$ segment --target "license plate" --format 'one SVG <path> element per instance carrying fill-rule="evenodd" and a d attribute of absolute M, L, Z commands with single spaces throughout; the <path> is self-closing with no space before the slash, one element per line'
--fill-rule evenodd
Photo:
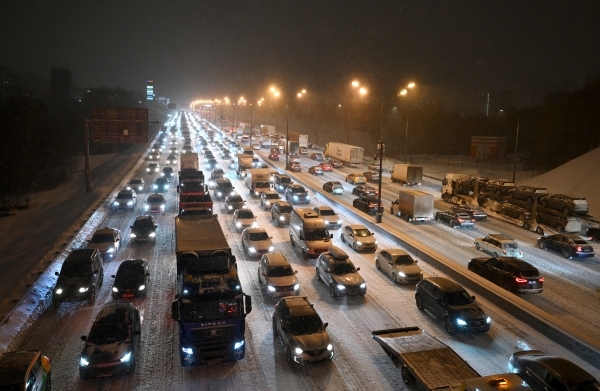
<path fill-rule="evenodd" d="M 133 298 L 134 296 L 134 294 L 132 293 L 126 293 L 128 294 L 123 294 L 123 298 Z"/>
<path fill-rule="evenodd" d="M 537 281 L 529 281 L 528 283 L 531 285 L 533 285 L 537 283 Z"/>

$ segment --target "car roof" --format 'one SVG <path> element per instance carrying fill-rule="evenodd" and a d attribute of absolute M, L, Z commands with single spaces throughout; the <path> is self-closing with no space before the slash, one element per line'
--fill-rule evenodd
<path fill-rule="evenodd" d="M 511 257 L 499 257 L 497 258 L 501 260 L 504 262 L 512 265 L 517 267 L 521 270 L 538 270 L 534 266 L 527 262 L 517 258 Z"/>
<path fill-rule="evenodd" d="M 541 363 L 549 367 L 554 371 L 559 374 L 563 381 L 569 385 L 575 385 L 587 380 L 596 380 L 589 373 L 567 359 L 542 353 L 543 352 L 539 352 L 530 355 L 520 356 L 529 360 Z M 569 387 L 567 388 L 571 389 L 573 388 Z"/>
<path fill-rule="evenodd" d="M 511 242 L 515 242 L 517 241 L 513 238 L 505 234 L 496 233 L 492 233 L 487 235 L 490 237 L 503 242 L 509 241 Z"/>
<path fill-rule="evenodd" d="M 94 235 L 99 234 L 113 234 L 118 230 L 114 228 L 110 228 L 106 227 L 105 228 L 99 229 L 94 232 Z"/>
<path fill-rule="evenodd" d="M 15 351 L 4 353 L 0 358 L 0 385 L 5 385 L 22 384 L 27 370 L 31 364 L 41 353 L 40 351 Z"/>
<path fill-rule="evenodd" d="M 154 218 L 152 216 L 148 215 L 140 215 L 136 217 L 135 221 L 148 220 L 154 220 Z"/>
<path fill-rule="evenodd" d="M 267 189 L 269 190 L 265 190 L 261 193 L 264 194 L 279 194 L 278 192 L 272 189 Z"/>
<path fill-rule="evenodd" d="M 286 201 L 280 200 L 281 201 L 277 201 L 273 204 L 275 205 L 284 206 L 291 206 L 291 204 L 290 203 Z"/>
<path fill-rule="evenodd" d="M 442 277 L 431 277 L 424 279 L 433 283 L 439 287 L 442 291 L 447 292 L 461 291 L 465 289 L 459 284 L 449 279 Z"/>
<path fill-rule="evenodd" d="M 116 302 L 111 302 L 104 305 L 98 314 L 94 323 L 94 325 L 97 323 L 129 323 L 127 315 L 129 312 L 135 308 L 133 304 L 129 302 L 125 301 L 114 301 Z"/>
<path fill-rule="evenodd" d="M 99 251 L 96 249 L 77 249 L 75 250 L 74 250 L 68 255 L 63 264 L 67 262 L 74 262 L 72 263 L 84 261 L 89 263 L 94 253 Z"/>
<path fill-rule="evenodd" d="M 250 233 L 258 233 L 265 232 L 266 234 L 266 230 L 263 228 L 247 228 L 243 231 L 248 231 Z"/>
<path fill-rule="evenodd" d="M 322 206 L 316 206 L 314 209 L 321 211 L 324 210 L 332 210 L 334 209 L 328 206 L 320 205 Z"/>
<path fill-rule="evenodd" d="M 364 225 L 358 224 L 354 224 L 352 225 L 348 225 L 348 228 L 349 226 L 352 230 L 363 229 L 367 229 Z"/>
<path fill-rule="evenodd" d="M 269 266 L 276 266 L 291 265 L 290 263 L 285 256 L 281 253 L 270 253 L 265 255 L 265 257 L 267 260 Z"/>
<path fill-rule="evenodd" d="M 139 264 L 144 266 L 148 264 L 148 261 L 145 259 L 126 259 L 128 260 L 124 260 L 120 263 L 119 267 L 124 264 Z"/>
<path fill-rule="evenodd" d="M 381 251 L 387 251 L 391 256 L 395 257 L 405 255 L 410 255 L 404 250 L 396 248 L 391 248 L 393 249 L 385 249 Z"/>
<path fill-rule="evenodd" d="M 311 315 L 316 314 L 316 310 L 314 309 L 312 304 L 308 301 L 307 297 L 301 296 L 290 296 L 279 299 L 284 302 L 288 308 L 290 312 L 290 316 L 296 316 Z"/>
<path fill-rule="evenodd" d="M 123 194 L 131 194 L 136 193 L 131 189 L 123 189 L 118 193 Z"/>

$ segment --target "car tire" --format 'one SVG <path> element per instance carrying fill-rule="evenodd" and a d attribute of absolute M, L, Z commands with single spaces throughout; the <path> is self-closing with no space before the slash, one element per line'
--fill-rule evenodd
<path fill-rule="evenodd" d="M 451 228 L 455 228 L 455 222 L 453 221 L 451 221 L 449 225 L 450 225 Z"/>
<path fill-rule="evenodd" d="M 295 247 L 295 244 L 291 235 L 290 236 L 290 242 L 292 247 Z"/>
<path fill-rule="evenodd" d="M 353 242 L 351 247 L 353 247 L 351 248 L 355 251 L 357 251 L 356 248 L 356 244 L 357 243 Z"/>
<path fill-rule="evenodd" d="M 329 292 L 331 297 L 335 297 L 337 296 L 335 292 L 335 288 L 334 288 L 333 284 L 330 284 L 329 288 Z"/>
<path fill-rule="evenodd" d="M 273 333 L 274 337 L 275 337 L 279 336 L 279 332 L 276 326 L 276 322 L 274 318 L 272 320 Z"/>
<path fill-rule="evenodd" d="M 51 391 L 51 373 L 50 371 L 47 375 L 46 382 L 46 386 L 45 391 Z"/>
<path fill-rule="evenodd" d="M 377 270 L 381 270 L 381 268 L 380 264 L 378 260 L 377 261 L 376 259 L 375 264 Z"/>
<path fill-rule="evenodd" d="M 535 232 L 541 235 L 545 234 L 544 233 L 543 229 L 542 228 L 538 226 L 538 228 L 537 226 Z"/>
<path fill-rule="evenodd" d="M 294 359 L 293 361 L 291 350 L 289 346 L 286 346 L 285 355 L 286 353 L 286 359 L 289 365 L 293 365 L 294 363 Z"/>
<path fill-rule="evenodd" d="M 414 379 L 412 375 L 409 372 L 406 366 L 403 366 L 401 370 L 401 374 L 403 382 L 407 385 L 412 386 L 414 383 Z"/>
<path fill-rule="evenodd" d="M 568 249 L 564 249 L 562 252 L 563 257 L 567 259 L 570 259 L 571 258 L 571 254 L 569 250 Z"/>
<path fill-rule="evenodd" d="M 492 254 L 494 258 L 498 258 L 498 254 L 499 253 L 495 252 Z"/>
<path fill-rule="evenodd" d="M 395 284 L 398 284 L 399 283 L 398 278 L 396 274 L 397 273 L 392 273 L 392 277 L 391 275 L 393 281 L 394 281 Z"/>
<path fill-rule="evenodd" d="M 531 226 L 529 222 L 528 223 L 527 221 L 523 223 L 523 228 L 527 230 L 530 230 Z"/>
<path fill-rule="evenodd" d="M 89 300 L 88 300 L 90 305 L 94 305 L 96 298 L 96 289 L 97 288 L 93 287 L 91 289 Z"/>
<path fill-rule="evenodd" d="M 263 285 L 263 283 L 261 279 L 260 270 L 258 270 L 257 274 L 259 275 L 257 276 L 258 278 L 259 285 Z"/>
<path fill-rule="evenodd" d="M 451 335 L 453 335 L 455 332 L 455 328 L 450 318 L 445 318 L 444 321 L 444 327 L 447 333 Z"/>
<path fill-rule="evenodd" d="M 319 273 L 318 268 L 316 268 L 316 278 L 318 281 L 322 281 L 321 277 Z"/>
<path fill-rule="evenodd" d="M 343 234 L 340 234 L 340 236 L 341 242 L 345 244 L 346 243 L 344 238 Z"/>
<path fill-rule="evenodd" d="M 556 227 L 556 231 L 560 233 L 564 232 L 564 227 L 563 229 L 562 225 L 558 224 Z"/>
<path fill-rule="evenodd" d="M 542 241 L 541 240 L 538 244 L 539 248 L 545 250 L 546 250 L 546 243 Z"/>
<path fill-rule="evenodd" d="M 475 246 L 477 250 L 481 250 L 480 244 L 477 242 L 476 241 Z"/>
<path fill-rule="evenodd" d="M 423 310 L 424 310 L 423 302 L 422 298 L 420 294 L 417 294 L 415 297 L 415 302 L 418 309 L 422 311 Z"/>

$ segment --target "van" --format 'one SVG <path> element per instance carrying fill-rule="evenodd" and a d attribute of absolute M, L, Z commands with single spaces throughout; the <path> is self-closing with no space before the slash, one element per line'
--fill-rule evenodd
<path fill-rule="evenodd" d="M 309 208 L 299 208 L 293 210 L 290 217 L 289 232 L 292 247 L 298 246 L 301 250 L 304 259 L 318 257 L 321 253 L 326 252 L 332 243 L 331 239 L 333 235 L 329 233 L 326 223 L 315 211 Z"/>

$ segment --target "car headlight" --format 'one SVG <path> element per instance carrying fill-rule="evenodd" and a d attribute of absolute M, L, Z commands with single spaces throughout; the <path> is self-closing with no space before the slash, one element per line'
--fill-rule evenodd
<path fill-rule="evenodd" d="M 361 290 L 362 289 L 366 288 L 366 283 L 362 283 L 360 286 Z"/>
<path fill-rule="evenodd" d="M 169 185 L 164 185 L 164 189 L 167 190 L 169 189 Z"/>
<path fill-rule="evenodd" d="M 405 273 L 401 272 L 398 272 L 398 275 L 401 277 L 406 277 Z"/>
<path fill-rule="evenodd" d="M 242 226 L 241 222 L 236 222 L 236 224 L 235 224 L 237 228 L 241 228 Z"/>
<path fill-rule="evenodd" d="M 299 282 L 298 284 L 297 282 L 294 286 L 294 290 L 299 290 L 300 286 Z"/>
<path fill-rule="evenodd" d="M 489 325 L 490 324 L 492 320 L 491 321 L 491 317 L 488 316 L 486 319 L 486 321 Z"/>
<path fill-rule="evenodd" d="M 222 192 L 217 192 L 217 196 L 220 197 L 222 196 Z"/>
<path fill-rule="evenodd" d="M 115 248 L 113 247 L 110 248 L 106 251 L 109 253 L 113 253 L 115 252 Z"/>
<path fill-rule="evenodd" d="M 234 348 L 235 350 L 239 349 L 244 345 L 244 341 L 242 340 L 243 341 L 239 341 L 234 344 Z"/>
<path fill-rule="evenodd" d="M 299 347 L 295 348 L 295 352 L 298 356 L 299 355 L 303 353 L 303 350 L 300 348 Z"/>
<path fill-rule="evenodd" d="M 149 205 L 145 204 L 147 205 L 144 205 L 144 210 L 146 210 L 146 212 L 149 208 Z"/>
<path fill-rule="evenodd" d="M 306 198 L 307 201 L 310 200 L 310 196 L 307 195 Z"/>
<path fill-rule="evenodd" d="M 332 344 L 328 344 L 327 346 L 327 350 L 330 351 L 334 350 L 333 349 L 333 345 Z"/>
<path fill-rule="evenodd" d="M 294 200 L 298 200 L 298 196 L 294 195 L 293 198 Z"/>
<path fill-rule="evenodd" d="M 274 250 L 274 246 L 270 246 L 268 249 L 269 252 L 273 252 Z"/>
<path fill-rule="evenodd" d="M 150 172 L 150 168 L 146 168 L 146 171 L 149 172 Z"/>
<path fill-rule="evenodd" d="M 118 293 L 119 291 L 117 287 L 113 287 L 112 290 L 113 292 Z"/>
<path fill-rule="evenodd" d="M 377 245 L 378 243 L 378 241 L 376 239 L 374 244 Z"/>
<path fill-rule="evenodd" d="M 274 287 L 270 285 L 268 285 L 267 289 L 269 290 L 267 291 L 274 292 L 276 291 L 275 287 Z"/>
<path fill-rule="evenodd" d="M 135 233 L 131 233 L 130 236 L 132 238 L 136 238 L 136 234 Z"/>
<path fill-rule="evenodd" d="M 122 362 L 129 362 L 131 358 L 131 352 L 127 352 L 120 360 Z"/>
<path fill-rule="evenodd" d="M 255 253 L 256 251 L 257 250 L 253 247 L 248 247 L 248 251 L 251 253 Z"/>
<path fill-rule="evenodd" d="M 145 290 L 145 285 L 140 285 L 138 289 L 138 291 L 142 291 Z"/>
<path fill-rule="evenodd" d="M 164 177 L 165 175 L 165 174 L 163 171 L 161 174 L 161 177 Z"/>
<path fill-rule="evenodd" d="M 256 221 L 252 223 L 251 227 L 254 228 L 258 228 L 259 226 L 257 222 Z"/>
<path fill-rule="evenodd" d="M 161 205 L 160 206 L 161 210 L 164 210 L 165 209 L 165 205 L 163 204 Z"/>
<path fill-rule="evenodd" d="M 461 319 L 457 319 L 456 322 L 458 325 L 462 326 L 466 326 L 467 324 L 467 322 Z"/>
<path fill-rule="evenodd" d="M 82 357 L 80 359 L 80 366 L 87 367 L 89 365 L 89 361 Z"/>
<path fill-rule="evenodd" d="M 363 244 L 361 241 L 356 241 L 356 244 L 359 245 L 359 246 Z"/>
<path fill-rule="evenodd" d="M 153 186 L 153 189 L 157 189 L 158 187 L 155 183 Z"/>
<path fill-rule="evenodd" d="M 155 234 L 157 233 L 153 232 L 149 234 L 149 237 L 153 238 L 157 235 Z"/>
<path fill-rule="evenodd" d="M 338 284 L 337 287 L 338 290 L 345 290 L 345 286 L 340 284 Z"/>
<path fill-rule="evenodd" d="M 84 293 L 84 292 L 88 291 L 89 288 L 87 287 L 80 287 L 79 290 L 80 293 Z"/>
<path fill-rule="evenodd" d="M 143 189 L 143 186 L 139 186 L 138 189 L 140 191 L 144 190 Z"/>
<path fill-rule="evenodd" d="M 119 204 L 119 202 L 118 201 L 114 201 L 113 204 L 113 205 L 118 206 Z"/>
<path fill-rule="evenodd" d="M 55 293 L 59 295 L 62 294 L 63 290 L 62 288 L 57 288 L 55 291 Z"/>
<path fill-rule="evenodd" d="M 280 221 L 284 221 L 285 219 L 285 217 L 284 216 L 280 216 L 279 219 Z"/>
<path fill-rule="evenodd" d="M 228 205 L 228 209 L 231 210 L 234 208 L 230 205 Z"/>

